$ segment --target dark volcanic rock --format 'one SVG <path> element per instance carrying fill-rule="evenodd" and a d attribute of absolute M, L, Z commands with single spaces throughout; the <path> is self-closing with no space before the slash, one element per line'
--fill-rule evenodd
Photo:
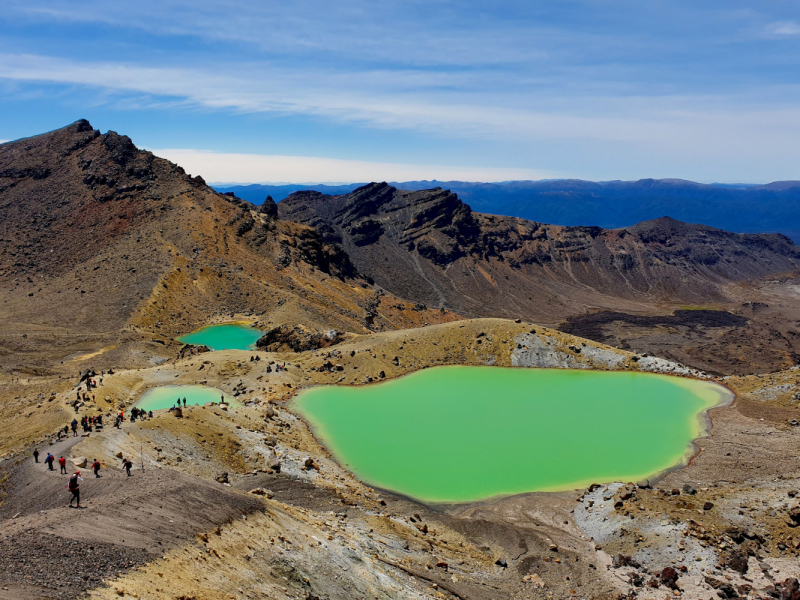
<path fill-rule="evenodd" d="M 273 352 L 289 350 L 296 352 L 300 352 L 328 347 L 340 343 L 344 338 L 343 334 L 334 330 L 322 331 L 309 330 L 302 325 L 291 326 L 287 325 L 282 325 L 268 331 L 257 341 L 256 345 L 260 349 Z"/>
<path fill-rule="evenodd" d="M 262 213 L 273 219 L 278 218 L 278 210 L 277 205 L 271 196 L 267 196 L 264 202 L 261 206 L 259 210 Z"/>
<path fill-rule="evenodd" d="M 298 221 L 316 228 L 328 244 L 341 244 L 359 272 L 394 294 L 429 306 L 449 308 L 467 316 L 524 317 L 537 320 L 558 319 L 576 313 L 575 306 L 597 306 L 601 298 L 613 297 L 651 302 L 660 298 L 690 302 L 720 301 L 724 296 L 720 285 L 800 268 L 800 249 L 783 235 L 734 234 L 701 225 L 687 224 L 666 217 L 615 231 L 594 227 L 560 227 L 514 218 L 475 213 L 454 194 L 441 188 L 419 191 L 403 191 L 383 183 L 373 183 L 341 196 L 327 196 L 315 191 L 295 192 L 277 205 L 281 219 Z M 744 319 L 728 313 L 717 315 L 679 315 L 682 320 L 718 318 L 729 322 Z"/>

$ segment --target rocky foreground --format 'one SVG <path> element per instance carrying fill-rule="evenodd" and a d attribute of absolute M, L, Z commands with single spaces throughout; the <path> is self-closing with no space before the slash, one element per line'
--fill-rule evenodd
<path fill-rule="evenodd" d="M 10 452 L 3 460 L 5 498 L 0 508 L 3 564 L 14 566 L 0 572 L 0 598 L 136 597 L 157 599 L 288 598 L 661 598 L 792 598 L 800 571 L 800 477 L 795 458 L 799 451 L 795 389 L 800 371 L 790 370 L 768 376 L 716 378 L 739 394 L 735 404 L 712 410 L 713 430 L 697 442 L 699 452 L 689 464 L 650 482 L 621 482 L 556 494 L 529 494 L 469 505 L 429 507 L 364 485 L 331 459 L 290 405 L 296 390 L 319 383 L 362 384 L 440 364 L 651 370 L 698 377 L 706 375 L 669 361 L 623 351 L 527 323 L 484 319 L 354 337 L 330 347 L 306 352 L 193 352 L 154 367 L 108 373 L 78 414 L 110 414 L 129 405 L 151 386 L 203 382 L 236 396 L 243 408 L 187 407 L 179 418 L 165 411 L 154 418 L 48 444 L 56 428 L 72 418 L 75 379 L 52 386 L 54 392 L 23 408 L 23 419 L 47 432 L 38 447 L 83 465 L 97 457 L 104 465 L 100 480 L 85 472 L 81 512 L 66 507 L 65 478 L 34 463 L 27 453 Z M 120 469 L 121 457 L 132 457 L 136 465 L 130 478 Z"/>

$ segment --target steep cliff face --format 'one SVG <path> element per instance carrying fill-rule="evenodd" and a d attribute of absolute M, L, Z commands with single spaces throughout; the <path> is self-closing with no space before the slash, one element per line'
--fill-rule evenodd
<path fill-rule="evenodd" d="M 799 269 L 800 251 L 787 237 L 779 235 L 733 234 L 705 226 L 688 224 L 665 218 L 614 231 L 595 227 L 566 227 L 547 225 L 521 219 L 474 213 L 452 193 L 442 189 L 408 192 L 377 182 L 345 195 L 331 197 L 314 192 L 295 193 L 278 204 L 281 217 L 314 226 L 328 242 L 341 244 L 361 272 L 395 295 L 477 316 L 521 316 L 550 322 L 594 306 L 631 306 L 643 302 L 704 302 L 724 299 L 723 284 Z"/>
<path fill-rule="evenodd" d="M 311 226 L 275 219 L 275 214 L 209 188 L 200 177 L 189 177 L 181 167 L 139 149 L 125 136 L 97 131 L 83 119 L 57 131 L 0 145 L 0 322 L 5 323 L 5 337 L 0 336 L 0 356 L 22 351 L 22 345 L 35 346 L 32 329 L 43 328 L 52 343 L 54 327 L 70 339 L 100 339 L 95 336 L 129 326 L 170 337 L 206 323 L 209 318 L 250 315 L 274 326 L 286 322 L 360 332 L 437 320 L 437 314 L 421 315 L 411 303 L 375 302 L 375 294 L 339 246 L 329 243 Z M 391 318 L 382 313 L 381 306 L 393 306 Z"/>

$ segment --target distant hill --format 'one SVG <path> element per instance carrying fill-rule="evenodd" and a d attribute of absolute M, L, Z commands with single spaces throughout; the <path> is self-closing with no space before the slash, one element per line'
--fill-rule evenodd
<path fill-rule="evenodd" d="M 703 184 L 677 179 L 645 179 L 637 181 L 594 182 L 578 180 L 516 181 L 497 183 L 478 183 L 455 181 L 414 181 L 391 184 L 398 188 L 412 191 L 441 187 L 455 193 L 476 212 L 519 217 L 539 222 L 569 226 L 599 226 L 605 228 L 619 228 L 666 216 L 685 222 L 699 223 L 737 233 L 782 233 L 800 243 L 800 181 L 776 182 L 764 185 L 732 184 Z M 257 185 L 217 188 L 223 192 L 231 191 L 239 197 L 258 204 L 271 194 L 276 202 L 297 191 L 312 189 L 330 195 L 349 193 L 361 185 L 313 186 L 292 184 L 279 186 Z"/>
<path fill-rule="evenodd" d="M 666 301 L 693 304 L 724 300 L 724 285 L 800 269 L 800 248 L 780 234 L 736 234 L 702 225 L 691 225 L 666 217 L 611 231 L 597 227 L 568 227 L 543 224 L 524 219 L 476 213 L 454 193 L 441 189 L 404 191 L 384 183 L 372 183 L 346 195 L 326 196 L 316 191 L 296 192 L 278 204 L 279 218 L 306 224 L 318 230 L 327 244 L 341 245 L 358 270 L 395 295 L 430 306 L 448 308 L 466 316 L 526 317 L 539 322 L 555 322 L 571 314 L 580 314 L 593 307 L 640 306 Z"/>

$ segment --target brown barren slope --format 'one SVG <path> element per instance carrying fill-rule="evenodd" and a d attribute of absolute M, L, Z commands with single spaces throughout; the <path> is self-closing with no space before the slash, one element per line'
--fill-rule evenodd
<path fill-rule="evenodd" d="M 631 310 L 661 302 L 704 303 L 727 300 L 723 286 L 733 282 L 760 278 L 766 275 L 797 270 L 800 265 L 800 250 L 786 236 L 737 234 L 664 218 L 617 230 L 605 230 L 598 227 L 560 227 L 514 218 L 475 213 L 454 194 L 440 188 L 414 192 L 399 190 L 384 183 L 372 183 L 346 195 L 331 197 L 315 192 L 297 192 L 278 204 L 280 216 L 316 227 L 328 242 L 342 244 L 358 269 L 391 293 L 436 307 L 444 307 L 469 316 L 523 317 L 550 324 L 593 307 L 613 307 Z"/>
<path fill-rule="evenodd" d="M 211 319 L 258 319 L 267 326 L 286 323 L 359 332 L 411 326 L 455 318 L 437 311 L 414 310 L 414 305 L 377 294 L 358 273 L 339 247 L 324 242 L 314 228 L 282 221 L 239 199 L 218 194 L 199 178 L 187 175 L 181 167 L 136 148 L 129 138 L 111 132 L 101 134 L 84 119 L 57 131 L 0 145 L 0 359 L 8 369 L 42 373 L 77 352 L 104 350 L 110 364 L 138 363 L 160 353 L 173 336 L 193 330 Z"/>

